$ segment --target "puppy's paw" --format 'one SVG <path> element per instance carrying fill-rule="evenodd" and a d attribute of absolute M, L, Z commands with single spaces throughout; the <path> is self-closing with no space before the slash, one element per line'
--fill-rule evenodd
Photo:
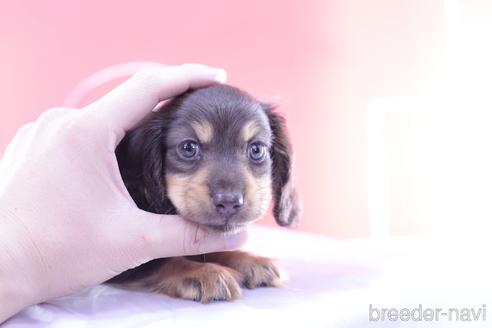
<path fill-rule="evenodd" d="M 229 268 L 213 263 L 198 263 L 193 269 L 176 276 L 170 281 L 168 277 L 165 282 L 160 286 L 159 290 L 173 297 L 188 299 L 204 303 L 208 303 L 215 300 L 224 300 L 231 301 L 238 298 L 241 294 L 241 288 L 238 282 L 242 279 L 241 274 Z"/>
<path fill-rule="evenodd" d="M 241 251 L 232 251 L 230 252 L 223 252 L 207 254 L 207 259 L 212 262 L 218 263 L 230 268 L 242 274 L 242 278 L 241 282 L 245 287 L 250 289 L 263 286 L 279 287 L 282 283 L 283 277 L 279 268 L 275 261 L 269 258 L 258 256 Z"/>
<path fill-rule="evenodd" d="M 280 287 L 282 283 L 282 277 L 281 272 L 275 261 L 269 258 L 250 255 L 242 257 L 236 264 L 234 269 L 243 274 L 243 284 L 246 288 L 251 289 L 258 287 Z"/>

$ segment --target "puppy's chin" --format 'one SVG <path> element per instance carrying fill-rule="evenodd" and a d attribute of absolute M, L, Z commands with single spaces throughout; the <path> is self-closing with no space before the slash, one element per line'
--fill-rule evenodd
<path fill-rule="evenodd" d="M 258 220 L 260 218 L 253 218 L 242 220 L 239 222 L 230 222 L 221 223 L 225 220 L 214 217 L 208 217 L 208 219 L 203 220 L 207 215 L 194 215 L 189 213 L 187 214 L 181 213 L 178 211 L 179 215 L 184 219 L 199 225 L 204 228 L 212 232 L 221 232 L 227 234 L 234 234 L 246 229 L 248 225 Z"/>
<path fill-rule="evenodd" d="M 213 225 L 209 224 L 201 225 L 208 229 L 215 232 L 220 232 L 228 234 L 233 234 L 238 233 L 243 230 L 247 227 L 248 223 L 225 223 L 227 224 L 219 225 Z"/>

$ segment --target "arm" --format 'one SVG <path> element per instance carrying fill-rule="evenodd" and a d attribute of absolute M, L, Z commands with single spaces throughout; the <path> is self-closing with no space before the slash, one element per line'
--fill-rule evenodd
<path fill-rule="evenodd" d="M 8 223 L 16 218 L 4 208 L 0 206 L 0 294 L 0 319 L 0 323 L 15 313 L 19 311 L 24 307 L 30 304 L 30 289 L 29 285 L 23 277 L 23 271 L 20 266 L 21 258 L 13 252 L 13 248 L 11 244 L 13 240 L 21 241 L 11 228 L 16 225 Z"/>
<path fill-rule="evenodd" d="M 8 147 L 0 164 L 0 323 L 26 306 L 71 293 L 107 280 L 120 273 L 155 258 L 188 255 L 236 248 L 244 242 L 245 234 L 229 236 L 212 233 L 175 215 L 159 215 L 140 210 L 132 200 L 122 181 L 114 151 L 122 137 L 143 118 L 161 101 L 177 95 L 189 89 L 223 81 L 226 72 L 201 65 L 184 65 L 158 68 L 138 73 L 127 81 L 97 101 L 80 110 L 61 108 L 49 110 L 41 115 L 37 121 L 22 128 Z"/>

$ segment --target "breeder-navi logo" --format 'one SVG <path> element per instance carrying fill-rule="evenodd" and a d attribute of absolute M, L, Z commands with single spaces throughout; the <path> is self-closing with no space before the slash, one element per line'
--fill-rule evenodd
<path fill-rule="evenodd" d="M 431 321 L 454 321 L 461 322 L 482 321 L 486 321 L 486 304 L 483 304 L 482 307 L 474 308 L 449 308 L 445 309 L 441 308 L 425 308 L 420 304 L 414 308 L 403 308 L 399 309 L 395 308 L 383 308 L 373 307 L 373 304 L 369 304 L 369 321 Z"/>

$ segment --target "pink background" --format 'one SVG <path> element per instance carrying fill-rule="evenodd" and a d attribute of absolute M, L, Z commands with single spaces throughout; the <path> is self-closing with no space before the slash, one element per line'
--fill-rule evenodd
<path fill-rule="evenodd" d="M 229 72 L 229 83 L 238 86 L 263 99 L 281 96 L 281 109 L 286 115 L 296 153 L 296 182 L 304 204 L 304 217 L 299 229 L 341 237 L 367 236 L 369 232 L 365 175 L 365 112 L 367 101 L 373 97 L 413 94 L 441 55 L 444 39 L 443 3 L 439 0 L 327 0 L 311 1 L 251 0 L 242 2 L 223 0 L 201 1 L 81 1 L 47 1 L 3 0 L 0 4 L 0 154 L 21 125 L 36 118 L 44 110 L 62 104 L 64 98 L 79 81 L 94 72 L 107 66 L 129 61 L 151 60 L 171 64 L 197 62 L 224 67 Z"/>

